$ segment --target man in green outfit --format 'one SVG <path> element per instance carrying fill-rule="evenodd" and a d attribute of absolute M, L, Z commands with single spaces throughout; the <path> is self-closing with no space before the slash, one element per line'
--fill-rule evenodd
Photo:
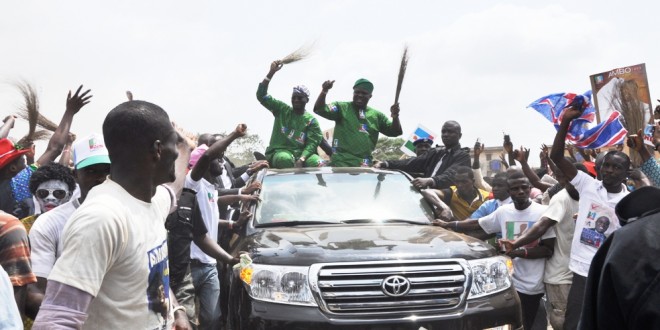
<path fill-rule="evenodd" d="M 399 103 L 392 105 L 390 109 L 392 121 L 381 112 L 366 106 L 371 97 L 374 86 L 371 82 L 365 79 L 358 79 L 353 87 L 354 93 L 352 102 L 336 102 L 326 105 L 326 94 L 333 87 L 334 81 L 327 81 L 323 83 L 321 92 L 314 106 L 314 112 L 324 118 L 335 121 L 335 125 L 332 144 L 333 152 L 331 159 L 331 165 L 335 167 L 366 166 L 372 166 L 372 154 L 377 142 L 379 133 L 392 137 L 402 135 L 402 130 L 399 118 Z"/>
<path fill-rule="evenodd" d="M 318 122 L 313 115 L 304 109 L 309 100 L 309 92 L 305 86 L 298 86 L 294 87 L 290 106 L 274 98 L 267 93 L 268 86 L 275 73 L 281 69 L 283 65 L 280 61 L 273 61 L 270 67 L 270 71 L 258 87 L 256 95 L 259 102 L 271 112 L 275 118 L 270 142 L 265 154 L 272 168 L 311 167 L 324 166 L 324 161 L 317 154 L 317 148 L 323 137 Z"/>

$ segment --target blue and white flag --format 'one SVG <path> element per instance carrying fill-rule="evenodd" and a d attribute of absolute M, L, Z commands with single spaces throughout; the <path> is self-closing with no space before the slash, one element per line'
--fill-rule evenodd
<path fill-rule="evenodd" d="M 553 94 L 540 98 L 533 102 L 528 106 L 540 113 L 554 125 L 557 131 L 560 126 L 564 110 L 568 105 L 578 105 L 583 108 L 583 112 L 581 116 L 573 120 L 568 130 L 567 139 L 572 142 L 578 147 L 592 149 L 605 147 L 622 143 L 627 133 L 627 131 L 620 121 L 620 113 L 615 111 L 611 116 L 599 124 L 593 127 L 589 127 L 595 118 L 595 109 L 591 102 L 591 91 L 587 91 L 583 95 L 579 95 L 572 93 L 559 93 Z"/>

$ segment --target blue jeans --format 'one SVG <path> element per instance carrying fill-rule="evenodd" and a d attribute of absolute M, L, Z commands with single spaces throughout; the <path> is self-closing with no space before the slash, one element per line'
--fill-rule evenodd
<path fill-rule="evenodd" d="M 199 301 L 199 330 L 212 329 L 217 329 L 219 325 L 219 321 L 221 316 L 221 312 L 219 302 L 220 286 L 218 274 L 215 264 L 202 264 L 193 260 L 191 263 L 191 269 L 196 296 Z"/>

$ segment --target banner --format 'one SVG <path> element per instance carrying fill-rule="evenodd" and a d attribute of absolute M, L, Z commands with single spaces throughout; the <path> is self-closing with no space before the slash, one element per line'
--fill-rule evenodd
<path fill-rule="evenodd" d="M 407 141 L 399 149 L 405 154 L 412 157 L 416 156 L 415 149 L 413 142 L 421 138 L 429 138 L 435 142 L 437 135 L 429 129 L 420 124 L 419 124 L 416 130 L 412 133 Z"/>
<path fill-rule="evenodd" d="M 622 116 L 621 122 L 629 132 L 635 132 L 639 129 L 645 128 L 646 125 L 652 117 L 651 106 L 651 101 L 645 64 L 641 64 L 618 68 L 608 71 L 592 75 L 590 77 L 596 110 L 596 118 L 598 123 L 606 120 L 611 117 L 613 112 L 619 112 Z"/>

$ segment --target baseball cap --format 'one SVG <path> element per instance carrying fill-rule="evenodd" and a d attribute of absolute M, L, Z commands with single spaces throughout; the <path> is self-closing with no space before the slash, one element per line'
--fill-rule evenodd
<path fill-rule="evenodd" d="M 17 146 L 10 140 L 6 138 L 2 138 L 0 141 L 0 169 L 3 168 L 22 155 L 30 151 L 30 149 L 22 149 L 21 147 Z"/>
<path fill-rule="evenodd" d="M 107 149 L 105 145 L 103 137 L 101 134 L 94 133 L 78 140 L 73 144 L 73 158 L 76 170 L 85 167 L 96 164 L 110 164 L 110 160 Z"/>
<path fill-rule="evenodd" d="M 189 161 L 189 167 L 192 169 L 201 157 L 206 151 L 209 147 L 205 144 L 201 144 L 201 145 L 195 148 L 191 153 Z"/>
<path fill-rule="evenodd" d="M 429 138 L 419 138 L 413 142 L 413 145 L 416 146 L 419 144 L 423 143 L 427 143 L 427 144 L 431 145 L 433 144 L 433 140 Z"/>

